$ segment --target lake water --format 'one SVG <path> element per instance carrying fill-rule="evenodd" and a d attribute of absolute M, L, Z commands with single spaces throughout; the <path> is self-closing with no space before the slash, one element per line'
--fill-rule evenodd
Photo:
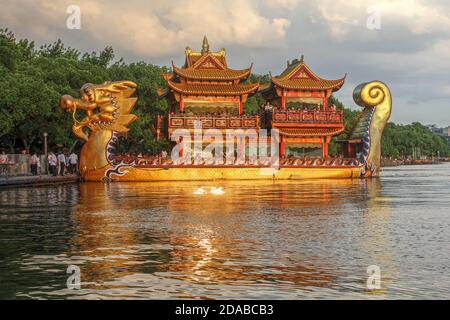
<path fill-rule="evenodd" d="M 279 299 L 355 298 L 372 299 L 401 298 L 450 299 L 450 164 L 429 166 L 409 166 L 385 169 L 380 179 L 366 180 L 331 180 L 276 182 L 155 183 L 87 184 L 7 190 L 0 190 L 0 298 L 17 299 L 87 299 L 138 298 Z M 81 290 L 67 289 L 67 268 L 71 265 L 79 266 L 81 273 Z M 367 290 L 367 267 L 377 265 L 381 272 L 381 289 Z M 225 194 L 210 194 L 210 187 L 222 187 Z M 206 194 L 193 194 L 203 186 Z"/>

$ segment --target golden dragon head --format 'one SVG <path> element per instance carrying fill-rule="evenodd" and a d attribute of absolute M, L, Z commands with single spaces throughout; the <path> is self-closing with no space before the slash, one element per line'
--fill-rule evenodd
<path fill-rule="evenodd" d="M 69 95 L 62 96 L 60 100 L 60 106 L 62 109 L 72 113 L 74 122 L 72 129 L 73 133 L 78 137 L 86 141 L 89 141 L 89 133 L 82 129 L 87 128 L 92 132 L 103 130 L 109 130 L 120 133 L 126 133 L 129 129 L 126 127 L 138 117 L 130 113 L 138 98 L 129 98 L 135 91 L 137 86 L 134 82 L 128 81 L 118 81 L 116 82 L 106 82 L 100 85 L 88 84 L 83 85 L 80 91 L 80 99 L 76 99 Z M 80 121 L 76 119 L 76 110 L 82 110 L 86 112 L 86 116 Z"/>

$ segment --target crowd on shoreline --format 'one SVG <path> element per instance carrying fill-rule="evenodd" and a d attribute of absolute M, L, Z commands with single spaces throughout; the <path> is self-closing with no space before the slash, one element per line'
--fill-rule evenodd
<path fill-rule="evenodd" d="M 47 174 L 53 176 L 63 176 L 67 174 L 78 174 L 78 156 L 75 152 L 67 153 L 61 150 L 57 151 L 51 151 L 47 156 L 41 155 L 36 152 L 29 154 L 26 150 L 22 150 L 20 154 L 8 154 L 4 151 L 0 151 L 0 176 L 26 176 L 30 175 L 34 176 L 38 176 Z"/>

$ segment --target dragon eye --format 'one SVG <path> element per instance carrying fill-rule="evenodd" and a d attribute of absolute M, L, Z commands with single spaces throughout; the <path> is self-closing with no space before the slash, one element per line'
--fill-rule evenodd
<path fill-rule="evenodd" d="M 94 94 L 92 90 L 88 89 L 87 90 L 86 88 L 85 93 L 90 102 L 94 102 Z"/>

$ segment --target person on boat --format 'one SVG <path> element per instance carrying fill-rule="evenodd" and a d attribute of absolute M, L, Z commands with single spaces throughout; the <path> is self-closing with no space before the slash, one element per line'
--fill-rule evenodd
<path fill-rule="evenodd" d="M 259 108 L 259 113 L 262 114 L 264 112 L 265 108 L 265 107 L 264 103 L 262 103 Z"/>
<path fill-rule="evenodd" d="M 273 107 L 268 100 L 264 108 L 264 110 L 267 112 L 271 112 L 273 111 Z"/>
<path fill-rule="evenodd" d="M 174 164 L 178 165 L 182 163 L 184 161 L 182 160 L 184 155 L 183 148 L 183 138 L 182 136 L 178 139 L 177 143 L 178 151 L 178 159 L 172 159 L 174 163 Z"/>

